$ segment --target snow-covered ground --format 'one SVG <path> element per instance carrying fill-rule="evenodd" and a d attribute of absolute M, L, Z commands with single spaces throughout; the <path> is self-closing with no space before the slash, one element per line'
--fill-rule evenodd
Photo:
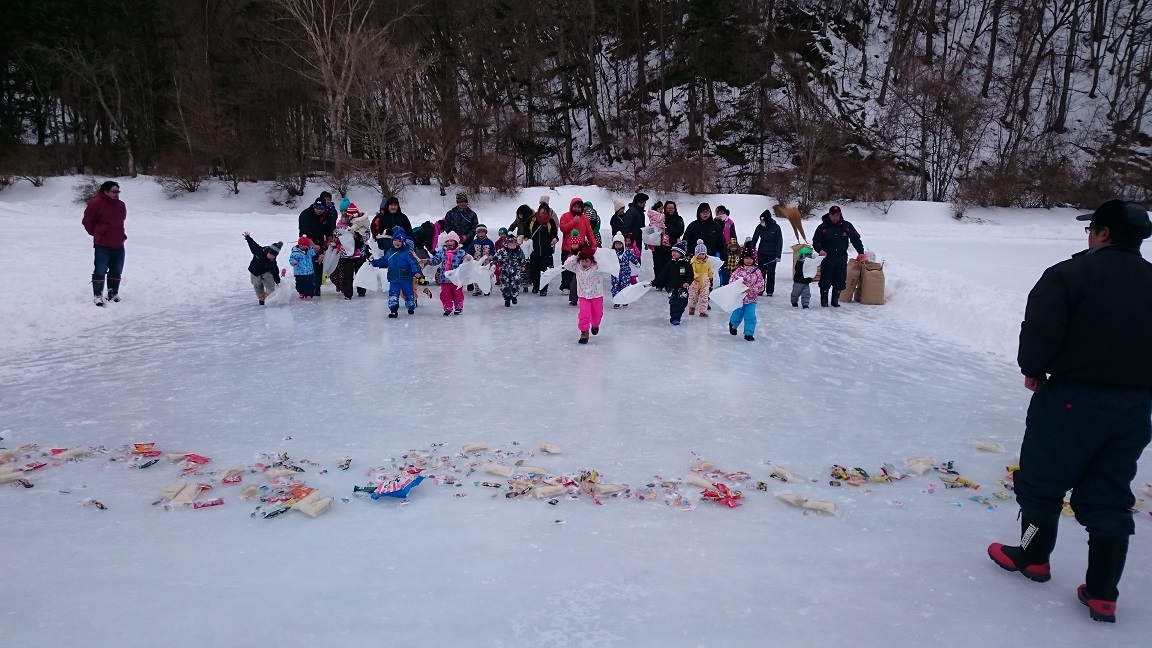
<path fill-rule="evenodd" d="M 925 645 L 1144 645 L 1152 615 L 1152 573 L 1145 560 L 1152 517 L 1140 512 L 1115 627 L 1093 623 L 1074 597 L 1086 563 L 1085 533 L 1065 519 L 1051 582 L 1041 586 L 996 568 L 983 553 L 988 542 L 1014 538 L 1015 504 L 993 497 L 1021 438 L 1027 395 L 1013 362 L 1015 337 L 1027 292 L 1043 268 L 1084 247 L 1084 234 L 1069 212 L 990 210 L 970 214 L 981 222 L 956 222 L 942 205 L 844 206 L 846 216 L 887 264 L 889 304 L 803 311 L 787 306 L 790 273 L 780 269 L 775 297 L 762 299 L 756 342 L 729 336 L 721 312 L 669 327 L 665 300 L 653 292 L 625 310 L 608 310 L 600 336 L 578 347 L 574 311 L 558 293 L 505 309 L 498 297 L 468 298 L 462 317 L 440 318 L 437 301 L 389 321 L 381 294 L 346 302 L 329 292 L 318 302 L 259 308 L 248 284 L 243 229 L 264 244 L 295 239 L 297 210 L 276 210 L 256 187 L 227 198 L 214 190 L 170 201 L 148 180 L 123 182 L 129 217 L 123 303 L 97 309 L 90 304 L 90 244 L 65 178 L 40 189 L 17 185 L 0 194 L 0 236 L 12 242 L 8 280 L 0 284 L 0 447 L 107 447 L 110 452 L 30 472 L 35 488 L 0 487 L 0 543 L 6 587 L 0 589 L 0 644 L 18 646 L 410 645 L 538 646 Z M 241 486 L 268 482 L 249 472 L 240 485 L 217 484 L 199 499 L 224 496 L 225 506 L 183 511 L 152 504 L 181 468 L 164 461 L 143 471 L 121 459 L 124 445 L 141 442 L 213 458 L 196 481 L 212 482 L 211 471 L 285 452 L 306 471 L 297 477 L 337 501 L 315 520 L 295 512 L 270 519 L 249 516 L 260 502 L 241 499 Z M 689 507 L 657 485 L 654 502 L 631 498 L 509 498 L 472 482 L 501 477 L 467 473 L 462 444 L 488 441 L 487 460 L 541 465 L 554 475 L 596 469 L 602 481 L 629 484 L 633 495 L 655 482 L 685 478 L 698 457 L 726 472 L 747 471 L 744 505 L 734 510 L 699 499 L 700 488 L 678 486 Z M 857 488 L 828 484 L 832 463 L 867 469 L 922 455 L 953 462 L 980 490 L 945 489 L 938 473 Z M 352 495 L 352 487 L 414 459 L 419 450 L 431 476 L 405 502 Z M 699 199 L 731 207 L 742 240 L 771 200 L 753 196 L 682 197 L 680 211 L 691 216 Z M 519 202 L 536 203 L 538 189 L 514 199 L 475 198 L 472 205 L 491 229 L 509 224 Z M 443 214 L 452 201 L 415 187 L 403 196 L 406 214 Z M 575 194 L 594 201 L 606 224 L 615 195 L 584 187 L 549 191 L 558 210 Z M 773 497 L 786 491 L 837 504 L 837 515 L 806 514 Z M 805 480 L 791 485 L 767 478 L 774 466 L 786 466 Z M 1006 453 L 980 452 L 976 440 L 1000 442 Z M 362 209 L 373 210 L 379 198 L 352 195 Z M 542 440 L 560 446 L 559 456 L 535 451 Z M 353 458 L 349 472 L 335 468 L 342 456 Z M 1143 465 L 1137 486 L 1152 478 Z"/>

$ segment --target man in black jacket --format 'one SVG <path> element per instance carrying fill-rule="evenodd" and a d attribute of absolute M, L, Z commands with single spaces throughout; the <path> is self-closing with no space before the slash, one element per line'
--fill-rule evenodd
<path fill-rule="evenodd" d="M 774 219 L 772 210 L 765 210 L 760 216 L 760 224 L 756 227 L 750 244 L 751 250 L 755 252 L 758 264 L 765 279 L 765 292 L 761 293 L 771 297 L 774 293 L 776 267 L 781 258 L 782 252 L 782 234 L 781 229 Z"/>
<path fill-rule="evenodd" d="M 1071 488 L 1071 507 L 1089 535 L 1088 570 L 1077 596 L 1096 621 L 1114 622 L 1119 580 L 1126 560 L 1129 537 L 1134 533 L 1132 484 L 1138 460 L 1152 435 L 1152 266 L 1138 252 L 1142 241 L 1152 235 L 1152 224 L 1145 209 L 1135 203 L 1112 199 L 1079 220 L 1091 220 L 1087 232 L 1089 249 L 1047 269 L 1030 293 L 1020 335 L 1018 361 L 1026 388 L 1034 393 L 1029 406 L 1019 468 L 1013 480 L 1021 515 L 1021 539 L 1017 547 L 994 543 L 988 547 L 989 556 L 1003 569 L 1020 572 L 1035 582 L 1050 580 L 1049 557 L 1054 547 L 1064 494 Z"/>
<path fill-rule="evenodd" d="M 824 221 L 817 229 L 812 238 L 812 247 L 823 259 L 821 266 L 821 278 L 819 284 L 822 308 L 829 306 L 829 289 L 832 289 L 831 306 L 839 307 L 839 295 L 845 288 L 847 276 L 847 252 L 850 244 L 860 256 L 865 253 L 859 233 L 850 222 L 844 220 L 839 206 L 834 205 Z"/>
<path fill-rule="evenodd" d="M 299 235 L 309 238 L 317 249 L 318 254 L 322 254 L 327 248 L 328 243 L 334 235 L 337 217 L 335 208 L 331 204 L 331 194 L 324 192 L 313 204 L 302 211 L 299 216 Z M 320 296 L 320 281 L 314 281 L 314 296 Z"/>
<path fill-rule="evenodd" d="M 631 236 L 632 240 L 639 246 L 642 241 L 643 228 L 645 227 L 645 209 L 649 196 L 643 193 L 639 193 L 634 196 L 633 202 L 628 207 L 622 219 L 620 231 L 625 237 Z"/>

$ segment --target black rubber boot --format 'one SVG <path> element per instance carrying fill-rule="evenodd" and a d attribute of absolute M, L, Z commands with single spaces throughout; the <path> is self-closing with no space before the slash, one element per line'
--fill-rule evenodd
<path fill-rule="evenodd" d="M 1089 538 L 1089 553 L 1085 584 L 1078 589 L 1078 598 L 1088 607 L 1092 619 L 1103 622 L 1115 622 L 1116 601 L 1118 597 L 1118 584 L 1125 566 L 1129 540 L 1126 536 L 1120 539 Z"/>
<path fill-rule="evenodd" d="M 114 302 L 119 302 L 120 300 L 118 294 L 121 278 L 119 275 L 109 275 L 107 277 L 108 300 Z"/>
<path fill-rule="evenodd" d="M 992 543 L 988 548 L 989 557 L 1002 568 L 1008 571 L 1017 571 L 1034 582 L 1047 582 L 1051 577 L 1049 558 L 1056 542 L 1059 517 L 1043 520 L 1022 513 L 1021 518 L 1021 538 L 1019 546 L 1010 546 L 999 543 Z"/>
<path fill-rule="evenodd" d="M 840 307 L 839 298 L 839 291 L 833 291 L 831 298 L 831 307 Z"/>
<path fill-rule="evenodd" d="M 822 307 L 828 307 L 828 291 L 825 289 L 820 289 L 820 302 Z"/>
<path fill-rule="evenodd" d="M 104 303 L 103 293 L 105 281 L 103 276 L 92 274 L 92 286 L 94 298 L 93 299 L 96 306 L 103 307 Z"/>

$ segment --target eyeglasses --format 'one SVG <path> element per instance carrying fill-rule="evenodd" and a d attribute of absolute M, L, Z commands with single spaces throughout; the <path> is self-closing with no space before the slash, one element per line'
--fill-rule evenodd
<path fill-rule="evenodd" d="M 1093 228 L 1090 226 L 1085 226 L 1084 229 L 1085 233 L 1091 233 L 1093 232 Z"/>
<path fill-rule="evenodd" d="M 121 193 L 122 192 L 118 189 L 114 189 L 110 191 L 112 192 L 110 193 L 117 195 Z"/>

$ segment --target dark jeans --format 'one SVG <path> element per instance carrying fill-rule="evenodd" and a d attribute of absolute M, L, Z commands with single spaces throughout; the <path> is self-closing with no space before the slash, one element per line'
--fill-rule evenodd
<path fill-rule="evenodd" d="M 540 274 L 551 267 L 552 258 L 551 253 L 545 255 L 534 250 L 530 257 L 528 266 L 529 280 L 535 293 L 538 292 L 542 286 L 540 286 Z"/>
<path fill-rule="evenodd" d="M 1065 493 L 1072 488 L 1071 505 L 1077 519 L 1092 537 L 1119 539 L 1134 533 L 1133 515 L 1129 511 L 1136 501 L 1130 487 L 1137 470 L 1137 462 L 1152 437 L 1152 394 L 1147 389 L 1114 387 L 1051 381 L 1033 395 L 1028 411 L 1019 468 L 1014 478 L 1017 501 L 1026 517 L 1039 520 L 1054 519 L 1060 514 Z"/>
<path fill-rule="evenodd" d="M 125 257 L 125 248 L 116 248 L 94 245 L 94 268 L 93 275 L 102 278 L 107 274 L 118 278 L 122 273 Z"/>
<path fill-rule="evenodd" d="M 760 265 L 760 270 L 764 276 L 765 286 L 765 295 L 773 295 L 774 291 L 775 277 L 777 264 L 775 261 L 770 263 L 764 263 Z"/>
<path fill-rule="evenodd" d="M 575 273 L 566 270 L 562 270 L 561 275 L 561 282 L 560 286 L 561 290 L 568 289 L 569 291 L 568 297 L 571 304 L 578 304 L 577 286 L 577 282 Z M 575 253 L 562 249 L 561 258 L 562 263 Z"/>
<path fill-rule="evenodd" d="M 671 246 L 655 246 L 652 251 L 654 276 L 659 277 L 664 268 L 671 260 Z"/>
<path fill-rule="evenodd" d="M 847 274 L 847 264 L 848 260 L 846 255 L 827 255 L 821 263 L 821 278 L 819 283 L 819 287 L 822 292 L 831 288 L 837 295 L 845 289 Z"/>
<path fill-rule="evenodd" d="M 319 276 L 314 274 L 308 275 L 295 275 L 295 283 L 296 289 L 299 294 L 305 296 L 315 296 L 316 292 L 316 287 L 319 282 Z"/>
<path fill-rule="evenodd" d="M 681 320 L 689 300 L 687 289 L 679 287 L 677 288 L 667 288 L 672 293 L 669 299 L 669 309 L 670 321 L 676 321 Z"/>

